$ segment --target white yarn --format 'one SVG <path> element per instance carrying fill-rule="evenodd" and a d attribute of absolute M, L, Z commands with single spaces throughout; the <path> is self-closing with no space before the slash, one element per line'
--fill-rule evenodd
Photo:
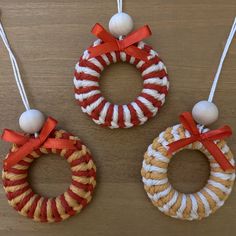
<path fill-rule="evenodd" d="M 123 2 L 122 0 L 117 0 L 117 3 L 118 13 L 121 13 L 122 12 Z"/>
<path fill-rule="evenodd" d="M 229 48 L 232 41 L 235 33 L 236 31 L 236 16 L 235 18 L 230 32 L 226 43 L 222 54 L 218 68 L 214 78 L 213 82 L 208 99 L 209 102 L 212 102 L 213 100 L 213 99 L 217 85 L 222 68 L 223 64 Z"/>
<path fill-rule="evenodd" d="M 26 110 L 30 110 L 30 106 L 28 100 L 24 87 L 21 77 L 21 76 L 17 62 L 13 53 L 10 46 L 9 42 L 8 42 L 6 34 L 3 27 L 2 23 L 0 21 L 0 35 L 5 46 L 8 52 L 12 66 L 13 71 L 14 75 L 14 78 L 16 82 L 21 98 Z"/>

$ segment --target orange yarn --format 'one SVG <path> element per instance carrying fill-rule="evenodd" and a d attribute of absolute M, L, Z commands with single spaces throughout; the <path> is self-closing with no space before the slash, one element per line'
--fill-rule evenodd
<path fill-rule="evenodd" d="M 168 144 L 183 138 L 189 137 L 189 133 L 181 124 L 168 128 L 157 137 L 149 147 L 144 156 L 144 159 L 141 174 L 143 178 L 144 187 L 153 204 L 161 211 L 167 215 L 175 218 L 187 220 L 201 219 L 208 216 L 222 206 L 230 194 L 235 178 L 235 172 L 225 172 L 200 142 L 195 142 L 185 147 L 188 149 L 197 149 L 205 154 L 209 161 L 211 170 L 209 179 L 205 187 L 198 192 L 191 194 L 187 194 L 181 193 L 174 189 L 167 177 L 168 165 L 173 155 L 167 155 Z M 214 142 L 221 150 L 232 165 L 234 165 L 234 161 L 232 153 L 224 140 L 218 140 Z M 199 132 L 205 132 L 209 130 L 205 129 L 202 131 L 199 126 Z"/>

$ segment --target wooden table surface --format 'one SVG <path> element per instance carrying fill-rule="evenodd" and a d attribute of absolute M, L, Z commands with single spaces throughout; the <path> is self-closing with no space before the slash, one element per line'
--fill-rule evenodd
<path fill-rule="evenodd" d="M 32 106 L 57 119 L 61 127 L 77 135 L 89 146 L 97 166 L 98 174 L 97 186 L 92 203 L 80 214 L 64 222 L 57 224 L 44 224 L 36 223 L 19 215 L 8 205 L 3 189 L 0 190 L 0 235 L 16 235 L 21 236 L 36 235 L 68 235 L 95 236 L 158 235 L 170 236 L 189 235 L 193 236 L 202 235 L 234 235 L 236 231 L 236 192 L 235 188 L 224 206 L 213 215 L 201 221 L 187 222 L 173 219 L 164 215 L 150 203 L 143 188 L 140 173 L 143 155 L 147 147 L 162 130 L 177 123 L 179 114 L 183 111 L 190 110 L 197 101 L 207 98 L 214 74 L 236 11 L 236 0 L 167 0 L 124 1 L 124 8 L 135 20 L 135 27 L 149 24 L 154 34 L 146 41 L 158 50 L 168 69 L 171 83 L 170 91 L 165 105 L 158 115 L 142 126 L 126 130 L 112 130 L 96 126 L 77 106 L 74 99 L 72 78 L 74 66 L 83 51 L 95 39 L 89 32 L 94 23 L 99 22 L 106 26 L 110 16 L 116 12 L 116 1 L 106 0 L 100 1 L 64 0 L 0 0 L 1 17 L 13 49 L 18 59 L 26 89 Z M 193 192 L 204 186 L 209 174 L 209 168 L 207 160 L 197 152 L 180 152 L 171 162 L 168 175 L 172 184 L 180 191 Z M 50 197 L 65 191 L 70 182 L 70 172 L 65 160 L 54 156 L 45 156 L 34 163 L 30 172 L 30 181 L 35 191 Z M 19 96 L 6 50 L 1 42 L 0 47 L 0 126 L 1 130 L 6 127 L 19 131 L 18 118 L 24 109 Z M 140 75 L 133 66 L 125 64 L 111 65 L 103 74 L 101 85 L 104 96 L 116 103 L 125 103 L 133 100 L 139 93 L 142 87 Z M 215 128 L 226 123 L 236 132 L 236 41 L 234 41 L 227 56 L 217 91 L 215 101 L 220 109 L 220 118 L 211 128 Z M 7 152 L 10 144 L 2 142 L 0 151 L 2 160 Z M 227 141 L 236 154 L 236 134 Z"/>

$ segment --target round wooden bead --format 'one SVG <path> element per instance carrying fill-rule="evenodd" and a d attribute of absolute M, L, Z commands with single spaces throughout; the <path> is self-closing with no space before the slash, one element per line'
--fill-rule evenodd
<path fill-rule="evenodd" d="M 128 34 L 132 31 L 133 27 L 133 19 L 127 13 L 121 12 L 122 13 L 118 13 L 112 16 L 109 22 L 109 29 L 111 33 L 112 34 L 116 37 L 123 36 Z"/>
<path fill-rule="evenodd" d="M 209 125 L 215 122 L 218 118 L 219 112 L 217 107 L 214 103 L 206 101 L 201 101 L 197 103 L 193 106 L 192 113 L 193 117 L 197 123 L 204 125 Z"/>
<path fill-rule="evenodd" d="M 45 121 L 45 117 L 44 117 L 43 113 L 35 109 L 31 109 L 22 113 L 19 119 L 19 124 L 21 129 L 26 133 L 32 134 L 40 131 Z"/>

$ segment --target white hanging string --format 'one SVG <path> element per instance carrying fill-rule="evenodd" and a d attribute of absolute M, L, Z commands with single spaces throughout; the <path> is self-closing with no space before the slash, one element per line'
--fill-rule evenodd
<path fill-rule="evenodd" d="M 2 23 L 0 21 L 0 35 L 5 46 L 8 52 L 12 66 L 13 71 L 14 75 L 14 78 L 16 82 L 21 98 L 26 110 L 30 110 L 30 106 L 28 100 L 24 87 L 21 77 L 21 76 L 17 62 L 13 53 L 10 46 L 9 42 L 8 42 L 6 34 L 3 27 Z"/>
<path fill-rule="evenodd" d="M 219 78 L 222 68 L 223 64 L 229 48 L 232 41 L 235 33 L 236 31 L 236 16 L 235 18 L 230 32 L 226 43 L 222 54 L 218 68 L 214 78 L 213 82 L 208 99 L 209 102 L 212 102 L 214 97 L 215 92 Z"/>
<path fill-rule="evenodd" d="M 118 13 L 121 13 L 122 11 L 122 6 L 123 8 L 122 4 L 123 6 L 123 1 L 121 0 L 117 0 L 117 3 Z"/>

